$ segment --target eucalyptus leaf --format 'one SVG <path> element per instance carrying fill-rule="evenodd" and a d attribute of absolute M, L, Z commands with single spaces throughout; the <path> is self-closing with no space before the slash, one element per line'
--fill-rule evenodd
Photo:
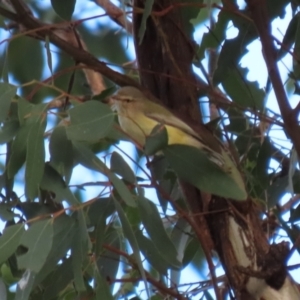
<path fill-rule="evenodd" d="M 112 199 L 114 199 L 114 203 L 120 219 L 122 226 L 124 234 L 128 240 L 133 251 L 133 255 L 136 263 L 145 285 L 148 297 L 149 297 L 149 293 L 148 286 L 146 278 L 146 275 L 143 266 L 140 254 L 140 250 L 134 233 L 126 216 L 121 206 L 115 198 Z"/>
<path fill-rule="evenodd" d="M 33 199 L 37 196 L 38 192 L 38 188 L 43 176 L 44 168 L 45 155 L 44 142 L 44 133 L 46 126 L 46 120 L 42 118 L 40 123 L 35 124 L 38 126 L 33 126 L 29 132 L 27 142 L 26 160 L 25 179 L 25 194 L 29 199 Z"/>
<path fill-rule="evenodd" d="M 146 137 L 146 140 L 144 148 L 146 155 L 153 155 L 168 145 L 168 134 L 166 128 L 161 124 L 157 124 L 153 129 L 150 135 Z"/>
<path fill-rule="evenodd" d="M 22 278 L 18 281 L 16 295 L 14 299 L 17 300 L 25 300 L 30 299 L 30 294 L 32 290 L 36 274 L 36 273 L 28 269 L 23 273 L 23 274 Z"/>
<path fill-rule="evenodd" d="M 225 90 L 235 103 L 239 104 L 241 106 L 246 107 L 250 107 L 256 110 L 262 110 L 264 106 L 265 94 L 264 90 L 259 88 L 258 82 L 254 82 L 246 81 L 245 79 L 247 75 L 248 70 L 240 67 L 236 67 L 236 68 L 228 71 L 228 76 L 226 76 L 222 82 L 222 84 Z"/>
<path fill-rule="evenodd" d="M 109 169 L 88 147 L 83 144 L 74 142 L 74 148 L 77 154 L 77 157 L 80 163 L 86 167 L 99 172 L 107 176 L 126 204 L 130 206 L 134 206 L 136 205 L 132 195 L 122 180 L 121 180 L 113 173 Z"/>
<path fill-rule="evenodd" d="M 61 202 L 65 200 L 71 205 L 76 205 L 80 204 L 80 203 L 75 196 L 71 191 L 59 173 L 49 164 L 45 164 L 44 173 L 40 184 L 40 188 L 47 191 L 53 192 L 55 196 L 55 201 L 60 202 Z"/>
<path fill-rule="evenodd" d="M 205 153 L 196 148 L 183 145 L 170 145 L 163 151 L 171 166 L 178 175 L 179 178 L 208 193 L 230 198 L 237 200 L 246 200 L 246 194 L 230 175 L 209 159 Z"/>
<path fill-rule="evenodd" d="M 18 224 L 7 227 L 4 231 L 3 234 L 0 238 L 0 264 L 1 264 L 7 260 L 16 250 L 19 245 L 20 245 L 20 241 L 25 231 L 24 226 L 23 224 Z"/>
<path fill-rule="evenodd" d="M 76 0 L 66 0 L 62 1 L 58 0 L 51 0 L 51 2 L 52 6 L 55 11 L 62 19 L 66 20 L 70 20 L 73 14 L 76 2 Z"/>
<path fill-rule="evenodd" d="M 28 248 L 28 252 L 22 255 L 17 257 L 18 264 L 19 268 L 24 269 L 30 270 L 36 273 L 38 273 L 46 262 L 47 258 L 52 246 L 53 234 L 53 223 L 51 219 L 47 219 L 45 220 L 39 221 L 32 224 L 29 228 L 23 235 L 20 242 L 24 246 Z"/>
<path fill-rule="evenodd" d="M 157 271 L 163 275 L 167 275 L 168 270 L 171 266 L 170 265 L 164 258 L 160 253 L 156 247 L 155 243 L 143 235 L 143 233 L 139 230 L 135 232 L 135 235 L 141 251 L 147 260 Z"/>
<path fill-rule="evenodd" d="M 153 4 L 154 4 L 154 0 L 146 0 L 145 3 L 144 9 L 142 17 L 142 19 L 138 34 L 139 40 L 139 44 L 141 44 L 143 40 L 143 39 L 146 29 L 147 20 L 151 13 Z"/>
<path fill-rule="evenodd" d="M 17 89 L 17 87 L 8 83 L 2 82 L 0 82 L 0 123 L 4 121 L 6 119 L 10 108 L 11 102 L 16 93 Z"/>
<path fill-rule="evenodd" d="M 70 140 L 77 141 L 81 141 L 94 142 L 106 136 L 111 128 L 114 120 L 114 114 L 108 106 L 97 101 L 92 100 L 76 106 L 70 110 L 70 125 L 66 128 L 67 135 Z"/>
<path fill-rule="evenodd" d="M 65 177 L 66 182 L 69 183 L 71 177 L 73 164 L 73 155 L 72 157 L 73 151 L 72 144 L 70 140 L 68 140 L 66 132 L 66 126 L 58 126 L 54 128 L 54 129 L 51 135 L 49 147 L 51 158 L 51 164 L 57 169 L 60 174 Z"/>
<path fill-rule="evenodd" d="M 58 261 L 67 255 L 67 251 L 71 248 L 74 238 L 77 237 L 77 231 L 78 229 L 75 222 L 74 218 L 70 217 L 66 215 L 61 215 L 53 220 L 53 234 L 52 245 L 44 265 L 37 275 L 36 275 L 34 284 L 35 286 L 38 284 L 55 269 L 56 269 Z"/>
<path fill-rule="evenodd" d="M 122 156 L 116 152 L 113 152 L 111 156 L 110 165 L 111 163 L 111 171 L 116 173 L 121 176 L 122 176 L 123 179 L 130 183 L 134 184 L 136 183 L 136 179 L 134 174 L 132 170 Z"/>
<path fill-rule="evenodd" d="M 142 222 L 146 230 L 154 244 L 160 254 L 169 265 L 177 270 L 181 267 L 181 263 L 178 259 L 178 254 L 176 249 L 170 238 L 166 232 L 157 208 L 155 204 L 149 200 L 145 198 L 140 196 L 137 201 L 139 210 Z"/>

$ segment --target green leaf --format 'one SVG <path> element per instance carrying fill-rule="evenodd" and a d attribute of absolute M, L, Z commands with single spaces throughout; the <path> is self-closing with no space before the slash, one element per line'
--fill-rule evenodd
<path fill-rule="evenodd" d="M 33 199 L 37 196 L 38 192 L 38 188 L 43 176 L 44 170 L 45 153 L 44 144 L 44 133 L 46 126 L 46 117 L 42 114 L 40 119 L 33 125 L 32 125 L 28 135 L 27 144 L 26 158 L 25 181 L 25 194 L 29 199 Z"/>
<path fill-rule="evenodd" d="M 147 291 L 147 295 L 149 299 L 149 295 L 148 286 L 145 273 L 140 255 L 140 251 L 135 235 L 127 218 L 121 206 L 117 200 L 113 197 L 114 203 L 116 207 L 117 212 L 121 222 L 123 231 L 126 238 L 127 238 L 130 245 L 133 251 L 133 255 L 138 268 L 145 285 Z"/>
<path fill-rule="evenodd" d="M 22 35 L 17 38 L 13 39 L 9 42 L 9 46 L 7 51 L 8 55 L 7 54 L 8 58 L 7 62 L 8 66 L 8 70 L 13 77 L 15 82 L 25 83 L 34 80 L 42 80 L 42 75 L 44 71 L 44 43 L 27 36 Z M 22 88 L 23 92 L 28 90 L 32 91 L 32 85 L 29 89 L 25 87 Z M 22 49 L 22 51 L 19 50 Z"/>
<path fill-rule="evenodd" d="M 51 0 L 51 2 L 52 6 L 55 11 L 62 19 L 67 20 L 71 20 L 71 18 L 73 14 L 76 2 L 76 0 L 63 0 L 65 1 L 57 0 Z"/>
<path fill-rule="evenodd" d="M 7 293 L 6 286 L 3 280 L 1 278 L 0 280 L 0 299 L 5 300 L 7 300 Z"/>
<path fill-rule="evenodd" d="M 130 206 L 136 206 L 135 201 L 132 195 L 122 180 L 121 180 L 107 168 L 107 167 L 89 148 L 82 144 L 73 142 L 74 149 L 77 153 L 77 157 L 80 163 L 86 167 L 96 171 L 100 172 L 109 178 L 110 181 L 113 185 L 126 204 Z"/>
<path fill-rule="evenodd" d="M 112 226 L 106 226 L 104 218 L 97 224 L 95 233 L 96 243 L 95 252 L 97 259 L 96 263 L 100 274 L 103 278 L 116 278 L 117 274 L 120 264 L 120 254 L 108 250 L 103 248 L 103 244 L 109 245 L 115 249 L 121 250 L 121 246 L 120 233 Z M 102 214 L 101 218 L 104 216 Z"/>
<path fill-rule="evenodd" d="M 40 184 L 40 188 L 44 190 L 53 192 L 55 195 L 55 201 L 60 202 L 64 201 L 65 200 L 71 205 L 76 205 L 80 204 L 80 203 L 68 187 L 64 181 L 59 173 L 52 167 L 47 163 L 46 165 L 45 163 L 44 173 Z"/>
<path fill-rule="evenodd" d="M 214 73 L 213 77 L 213 81 L 214 85 L 218 85 L 221 82 L 228 77 L 228 71 L 237 67 L 238 63 L 242 57 L 246 54 L 248 50 L 246 49 L 249 43 L 251 43 L 257 36 L 257 31 L 253 23 L 250 22 L 248 18 L 245 18 L 233 13 L 229 13 L 228 10 L 225 15 L 232 21 L 234 25 L 239 31 L 238 36 L 232 39 L 226 39 L 222 47 L 218 60 L 218 64 L 217 68 Z M 244 13 L 247 15 L 247 12 Z"/>
<path fill-rule="evenodd" d="M 89 205 L 85 208 L 85 212 L 87 216 L 89 223 L 88 221 L 89 226 L 96 226 L 103 215 L 104 220 L 105 219 L 112 215 L 115 211 L 115 206 L 114 206 L 112 198 L 108 197 L 110 198 L 100 198 L 95 201 Z"/>
<path fill-rule="evenodd" d="M 21 126 L 24 126 L 29 118 L 32 117 L 32 113 L 34 109 L 34 105 L 29 102 L 23 98 L 18 98 L 18 115 L 19 121 Z M 34 117 L 36 120 L 36 116 L 34 113 Z"/>
<path fill-rule="evenodd" d="M 38 273 L 46 262 L 47 258 L 52 246 L 53 234 L 53 219 L 47 219 L 45 220 L 39 221 L 32 224 L 29 228 L 23 235 L 21 239 L 21 244 L 29 249 L 28 250 L 27 253 L 17 257 L 18 265 L 20 269 L 28 269 L 34 272 Z"/>
<path fill-rule="evenodd" d="M 169 265 L 171 267 L 175 269 L 179 269 L 181 265 L 177 258 L 178 254 L 175 247 L 170 238 L 166 232 L 157 208 L 155 204 L 149 200 L 143 197 L 139 196 L 137 201 L 140 214 L 142 222 L 146 230 L 157 249 L 160 254 Z"/>
<path fill-rule="evenodd" d="M 36 276 L 34 284 L 35 286 L 41 282 L 52 270 L 56 269 L 58 261 L 68 254 L 66 253 L 71 247 L 73 240 L 77 235 L 77 231 L 78 227 L 76 226 L 75 219 L 66 215 L 61 215 L 53 220 L 52 219 L 53 225 L 53 237 L 51 249 L 48 254 L 47 259 L 44 265 L 40 271 Z"/>
<path fill-rule="evenodd" d="M 74 278 L 74 284 L 76 288 L 77 291 L 82 292 L 86 290 L 85 284 L 84 283 L 82 267 L 83 260 L 86 253 L 83 253 L 81 247 L 81 243 L 80 236 L 78 239 L 74 239 L 74 241 L 73 245 L 71 249 L 72 253 L 72 263 Z"/>
<path fill-rule="evenodd" d="M 186 246 L 191 235 L 191 227 L 189 223 L 183 218 L 179 218 L 174 226 L 172 231 L 171 234 L 171 240 L 177 249 L 178 257 L 182 260 L 184 256 L 184 252 L 186 248 Z"/>
<path fill-rule="evenodd" d="M 17 173 L 24 163 L 26 158 L 26 154 L 27 138 L 30 131 L 30 126 L 25 126 L 20 128 L 13 142 L 12 143 L 12 152 L 8 165 L 8 178 L 13 178 L 15 175 Z"/>
<path fill-rule="evenodd" d="M 282 43 L 277 55 L 277 59 L 279 60 L 283 58 L 288 52 L 291 48 L 292 46 L 295 42 L 297 30 L 300 19 L 300 12 L 298 12 L 291 20 L 285 33 L 284 36 Z"/>
<path fill-rule="evenodd" d="M 286 14 L 286 6 L 290 4 L 291 3 L 290 0 L 279 0 L 275 1 L 271 0 L 267 0 L 266 3 L 267 5 L 268 15 L 271 21 L 276 18 L 284 18 Z"/>
<path fill-rule="evenodd" d="M 11 221 L 18 215 L 14 213 L 12 211 L 12 206 L 10 204 L 1 202 L 3 203 L 0 203 L 0 219 L 3 221 Z"/>
<path fill-rule="evenodd" d="M 140 249 L 142 253 L 150 264 L 160 273 L 163 275 L 167 275 L 168 269 L 169 268 L 171 267 L 169 263 L 165 261 L 164 257 L 161 254 L 158 250 L 154 242 L 143 235 L 142 231 L 139 230 L 135 232 L 135 236 L 139 245 Z"/>
<path fill-rule="evenodd" d="M 254 189 L 256 193 L 256 197 L 258 196 L 264 198 L 264 194 L 266 190 L 270 184 L 270 180 L 269 175 L 268 168 L 272 155 L 273 150 L 270 139 L 266 136 L 260 148 L 256 161 L 256 165 L 252 173 L 256 183 Z"/>
<path fill-rule="evenodd" d="M 49 147 L 51 158 L 50 160 L 52 165 L 56 168 L 58 172 L 64 176 L 67 183 L 69 183 L 72 174 L 73 162 L 73 150 L 72 143 L 68 140 L 65 126 L 58 126 L 54 128 L 54 129 L 51 135 Z"/>
<path fill-rule="evenodd" d="M 54 214 L 55 213 L 59 210 L 63 208 L 63 206 L 59 205 L 57 205 L 57 203 L 51 201 L 52 199 L 50 201 L 46 200 L 48 204 L 33 202 L 20 202 L 18 205 L 18 210 L 20 210 L 25 218 L 28 220 L 35 218 L 38 216 L 42 216 Z"/>
<path fill-rule="evenodd" d="M 23 224 L 17 224 L 8 227 L 4 229 L 3 235 L 0 238 L 0 264 L 1 264 L 7 260 L 16 250 L 20 243 L 21 238 L 25 232 Z"/>
<path fill-rule="evenodd" d="M 187 6 L 182 6 L 180 9 L 181 19 L 183 31 L 187 37 L 191 40 L 195 39 L 193 35 L 195 31 L 195 26 L 193 25 L 199 25 L 197 24 L 202 23 L 203 20 L 199 20 L 198 16 L 199 16 L 201 10 L 200 5 L 203 4 L 204 0 L 191 0 Z M 205 10 L 206 9 L 202 10 L 205 11 Z"/>
<path fill-rule="evenodd" d="M 138 34 L 139 41 L 139 45 L 141 45 L 146 30 L 146 26 L 147 20 L 151 13 L 153 4 L 154 4 L 154 0 L 146 0 L 144 7 L 144 10 L 141 23 Z"/>
<path fill-rule="evenodd" d="M 66 130 L 68 139 L 75 141 L 81 141 L 94 142 L 106 136 L 111 128 L 114 121 L 114 114 L 108 105 L 103 104 L 97 101 L 92 100 L 76 106 L 70 110 L 70 117 L 71 121 L 69 125 Z"/>
<path fill-rule="evenodd" d="M 186 247 L 184 252 L 183 263 L 183 267 L 186 267 L 192 261 L 196 254 L 199 249 L 201 249 L 201 246 L 198 239 L 194 238 L 192 238 L 188 243 Z"/>
<path fill-rule="evenodd" d="M 300 218 L 300 205 L 299 205 L 294 209 L 295 208 L 291 208 L 290 212 L 290 216 L 289 221 L 292 222 L 297 222 Z"/>
<path fill-rule="evenodd" d="M 113 300 L 115 299 L 112 295 L 110 291 L 109 287 L 106 280 L 103 278 L 99 272 L 100 271 L 96 268 L 95 272 L 96 290 L 95 288 L 96 296 L 96 300 L 103 300 L 101 299 L 109 300 Z"/>
<path fill-rule="evenodd" d="M 245 131 L 249 128 L 249 121 L 245 116 L 243 112 L 238 109 L 231 107 L 233 108 L 228 108 L 226 112 L 227 112 L 229 118 L 230 124 L 226 126 L 226 130 L 227 130 L 238 135 L 243 135 Z"/>
<path fill-rule="evenodd" d="M 91 248 L 91 244 L 89 236 L 87 230 L 87 226 L 84 215 L 82 209 L 75 211 L 72 216 L 76 221 L 76 239 L 73 240 L 73 244 L 71 249 L 72 255 L 72 262 L 74 278 L 74 283 L 77 291 L 85 291 L 86 288 L 83 276 L 83 263 L 89 252 Z"/>
<path fill-rule="evenodd" d="M 33 286 L 35 277 L 36 276 L 35 272 L 34 272 L 30 270 L 26 270 L 23 274 L 22 278 L 18 281 L 17 288 L 16 296 L 15 296 L 14 300 L 25 300 L 29 299 Z"/>
<path fill-rule="evenodd" d="M 3 126 L 0 127 L 0 144 L 3 144 L 8 142 L 12 140 L 17 133 L 19 128 L 19 122 L 16 120 L 8 120 L 4 122 Z"/>
<path fill-rule="evenodd" d="M 199 49 L 197 51 L 197 57 L 200 62 L 204 57 L 205 51 L 205 50 L 210 48 L 214 49 L 218 48 L 226 37 L 226 32 L 227 26 L 230 20 L 229 17 L 228 13 L 223 10 L 219 13 L 217 22 L 213 30 L 209 30 L 209 32 L 208 33 L 204 33 L 202 39 Z"/>
<path fill-rule="evenodd" d="M 124 159 L 119 153 L 115 152 L 113 152 L 111 156 L 110 165 L 111 163 L 111 171 L 118 174 L 119 175 L 125 180 L 130 183 L 134 184 L 136 183 L 136 179 L 134 174 L 132 170 Z"/>
<path fill-rule="evenodd" d="M 205 192 L 236 200 L 245 200 L 247 196 L 246 192 L 234 178 L 231 173 L 234 170 L 226 172 L 208 158 L 207 154 L 196 148 L 183 145 L 170 145 L 163 151 L 171 166 L 178 175 L 179 178 L 193 185 L 199 189 Z"/>
<path fill-rule="evenodd" d="M 43 282 L 43 287 L 44 289 L 42 299 L 45 300 L 51 300 L 56 299 L 61 292 L 62 291 L 67 287 L 67 285 L 71 283 L 73 278 L 72 265 L 72 259 L 69 258 L 64 261 L 60 264 L 59 264 L 54 272 L 50 273 L 47 277 Z"/>
<path fill-rule="evenodd" d="M 152 130 L 150 135 L 146 137 L 146 140 L 144 150 L 146 155 L 153 155 L 168 145 L 168 134 L 166 128 L 162 124 L 158 124 Z"/>
<path fill-rule="evenodd" d="M 297 27 L 295 37 L 295 44 L 293 54 L 293 74 L 295 78 L 299 80 L 300 76 L 300 69 L 298 57 L 300 56 L 300 36 L 299 38 L 300 32 L 300 23 L 298 20 L 297 25 Z"/>
<path fill-rule="evenodd" d="M 222 84 L 226 92 L 232 99 L 236 103 L 246 108 L 250 107 L 256 110 L 262 110 L 264 107 L 265 93 L 263 89 L 259 89 L 258 82 L 251 82 L 246 80 L 247 73 L 248 69 L 239 67 L 228 71 L 228 76 L 226 76 L 222 82 Z"/>
<path fill-rule="evenodd" d="M 0 123 L 4 121 L 6 119 L 10 108 L 11 102 L 15 95 L 17 90 L 17 87 L 13 85 L 4 82 L 0 82 Z"/>

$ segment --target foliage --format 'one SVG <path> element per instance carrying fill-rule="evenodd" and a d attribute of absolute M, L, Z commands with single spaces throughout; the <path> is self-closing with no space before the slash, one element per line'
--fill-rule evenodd
<path fill-rule="evenodd" d="M 0 188 L 1 192 L 0 215 L 4 227 L 0 241 L 0 262 L 1 266 L 0 299 L 7 299 L 128 299 L 214 299 L 213 279 L 206 277 L 209 265 L 178 177 L 211 194 L 238 199 L 239 192 L 225 175 L 198 150 L 183 146 L 166 146 L 166 132 L 148 138 L 145 149 L 129 153 L 128 136 L 122 132 L 116 121 L 116 117 L 104 100 L 114 92 L 114 85 L 136 85 L 137 72 L 133 64 L 127 65 L 133 55 L 126 46 L 133 43 L 129 32 L 130 18 L 124 26 L 119 15 L 109 15 L 113 22 L 98 9 L 99 1 L 26 1 L 26 5 L 33 11 L 40 29 L 31 28 L 25 17 L 18 19 L 18 4 L 25 5 L 22 1 L 13 0 L 9 5 L 0 7 L 2 19 L 1 34 L 0 132 L 1 164 Z M 215 89 L 199 91 L 201 106 L 207 110 L 206 101 L 217 106 L 218 114 L 208 125 L 227 145 L 239 162 L 251 201 L 259 208 L 269 241 L 277 241 L 277 228 L 281 227 L 288 240 L 295 244 L 293 251 L 298 251 L 300 207 L 299 202 L 299 171 L 297 163 L 297 151 L 290 128 L 280 114 L 266 105 L 271 85 L 266 81 L 266 88 L 260 88 L 258 82 L 247 79 L 248 69 L 240 64 L 247 53 L 247 47 L 259 37 L 248 10 L 227 6 L 227 1 L 209 8 L 203 1 L 190 1 L 190 5 L 166 8 L 158 17 L 162 17 L 174 9 L 182 10 L 188 37 L 198 25 L 205 27 L 211 12 L 216 18 L 215 24 L 204 33 L 194 52 L 193 62 L 209 79 L 207 87 Z M 288 84 L 294 83 L 294 94 L 299 94 L 299 33 L 299 11 L 295 1 L 273 1 L 268 1 L 270 22 L 284 17 L 286 8 L 293 13 L 283 38 L 276 50 L 278 60 L 293 52 L 293 68 L 289 73 Z M 138 37 L 142 43 L 155 0 L 146 2 Z M 200 278 L 207 279 L 199 282 L 191 278 L 185 286 L 180 275 L 185 267 L 194 268 Z M 211 74 L 202 66 L 205 55 L 210 57 L 217 53 L 218 59 Z M 238 30 L 237 36 L 231 39 L 225 38 L 232 23 Z M 149 155 L 163 147 L 164 156 L 153 158 Z M 284 137 L 284 142 L 278 144 L 276 135 L 278 128 Z M 132 9 L 121 1 L 117 11 Z M 285 205 L 281 205 L 283 196 L 290 199 Z M 74 36 L 56 39 L 70 32 Z M 282 216 L 287 212 L 291 213 L 288 221 Z M 224 284 L 224 295 L 228 295 L 228 288 Z M 110 64 L 117 66 L 117 71 L 112 70 Z M 94 86 L 103 81 L 103 88 Z M 88 74 L 87 69 L 100 72 Z M 119 24 L 126 28 L 120 31 Z"/>

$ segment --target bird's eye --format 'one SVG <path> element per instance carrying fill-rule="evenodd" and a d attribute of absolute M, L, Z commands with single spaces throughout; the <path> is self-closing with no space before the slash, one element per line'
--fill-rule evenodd
<path fill-rule="evenodd" d="M 129 99 L 125 99 L 125 101 L 126 103 L 130 103 L 132 101 Z"/>

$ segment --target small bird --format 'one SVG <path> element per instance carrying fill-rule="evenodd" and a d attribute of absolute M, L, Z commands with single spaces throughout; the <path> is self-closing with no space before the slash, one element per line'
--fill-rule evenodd
<path fill-rule="evenodd" d="M 228 151 L 223 145 L 221 141 L 210 132 L 205 126 L 201 126 L 197 132 L 187 124 L 177 117 L 169 110 L 163 106 L 148 99 L 138 88 L 127 86 L 119 89 L 117 93 L 111 97 L 110 101 L 112 110 L 117 112 L 119 124 L 123 131 L 127 134 L 141 147 L 145 146 L 146 137 L 150 135 L 155 126 L 160 124 L 165 126 L 168 136 L 168 145 L 177 144 L 186 145 L 198 148 L 207 154 L 208 158 L 222 169 L 233 178 L 240 188 L 245 189 L 242 177 Z"/>

